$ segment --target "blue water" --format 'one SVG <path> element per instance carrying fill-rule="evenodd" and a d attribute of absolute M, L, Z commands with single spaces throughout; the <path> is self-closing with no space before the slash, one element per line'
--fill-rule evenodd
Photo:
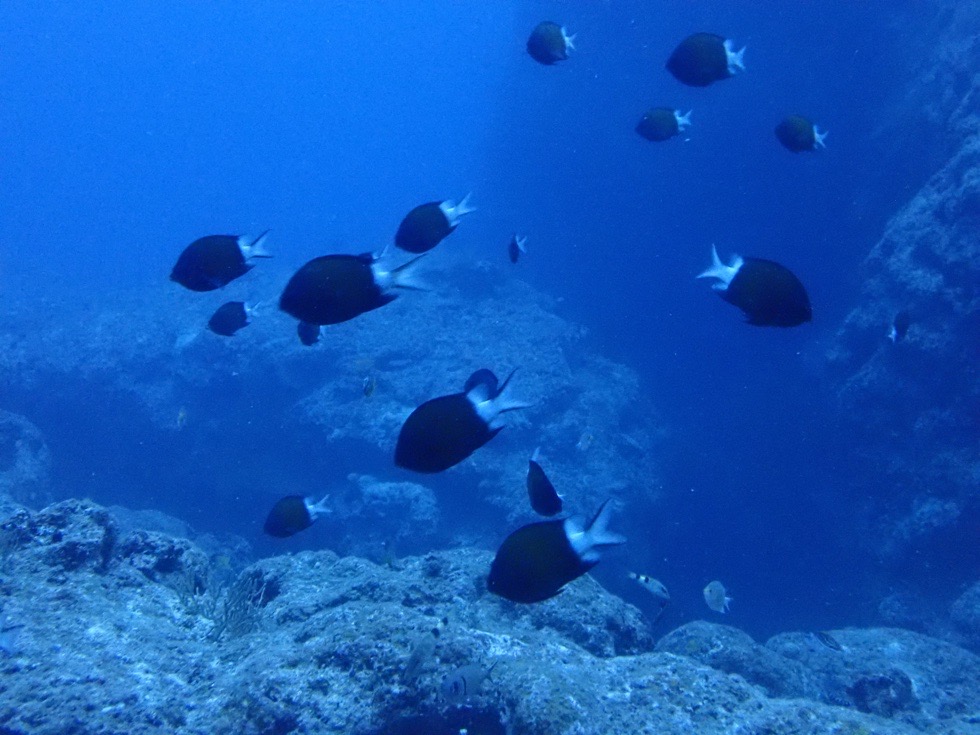
<path fill-rule="evenodd" d="M 97 303 L 117 289 L 162 287 L 180 247 L 205 233 L 274 231 L 277 269 L 287 272 L 323 252 L 376 250 L 389 241 L 402 216 L 417 203 L 472 193 L 479 210 L 444 247 L 480 258 L 501 258 L 502 238 L 516 228 L 528 236 L 532 252 L 522 276 L 562 300 L 562 314 L 591 328 L 597 350 L 634 368 L 670 431 L 662 450 L 663 497 L 619 524 L 630 540 L 629 555 L 596 572 L 611 588 L 645 604 L 621 579 L 625 565 L 660 576 L 679 595 L 672 624 L 704 615 L 699 589 L 713 577 L 726 580 L 735 599 L 731 621 L 755 633 L 869 622 L 878 599 L 902 577 L 861 552 L 854 535 L 859 504 L 846 490 L 858 462 L 838 436 L 835 414 L 819 387 L 823 354 L 859 291 L 858 267 L 892 214 L 936 165 L 933 141 L 898 151 L 889 136 L 902 125 L 891 116 L 915 65 L 916 37 L 900 30 L 931 20 L 917 2 L 890 3 L 886 11 L 860 3 L 796 4 L 773 13 L 772 3 L 618 3 L 583 1 L 559 3 L 352 2 L 346 3 L 210 2 L 3 3 L 0 7 L 0 186 L 0 283 L 46 297 Z M 207 462 L 182 457 L 180 434 L 164 446 L 130 436 L 116 451 L 48 431 L 63 476 L 78 486 L 98 467 L 100 500 L 163 508 L 205 529 L 243 534 L 273 553 L 255 531 L 265 511 L 235 489 L 246 475 L 255 486 L 281 479 L 283 468 L 295 468 L 297 485 L 328 471 L 339 477 L 362 468 L 341 450 L 322 449 L 318 433 L 298 433 L 271 444 L 229 421 Z M 779 260 L 803 277 L 813 302 L 814 323 L 792 330 L 753 329 L 694 276 L 709 264 L 712 242 L 724 256 L 736 252 Z M 703 90 L 682 87 L 662 67 L 677 41 L 700 29 L 717 32 L 746 47 L 746 73 Z M 578 33 L 573 58 L 554 68 L 538 66 L 523 53 L 527 32 L 547 17 Z M 803 113 L 830 131 L 827 152 L 795 156 L 777 146 L 771 130 L 782 116 Z M 649 144 L 632 131 L 645 108 L 660 105 L 694 110 L 688 139 Z M 246 409 L 255 422 L 272 426 L 296 395 L 273 385 Z M 80 436 L 93 420 L 111 428 L 118 407 L 71 398 Z M 208 492 L 236 498 L 234 510 L 219 515 L 185 501 Z M 34 412 L 39 426 L 55 424 L 50 401 Z M 362 463 L 372 472 L 384 458 L 365 456 Z M 306 540 L 312 546 L 331 544 L 325 533 Z"/>

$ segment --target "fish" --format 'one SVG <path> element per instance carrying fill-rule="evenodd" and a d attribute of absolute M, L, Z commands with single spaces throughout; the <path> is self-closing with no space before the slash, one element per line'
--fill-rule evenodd
<path fill-rule="evenodd" d="M 703 593 L 705 601 L 708 607 L 715 612 L 724 613 L 728 612 L 732 598 L 727 595 L 724 585 L 719 581 L 716 580 L 711 582 L 704 588 Z"/>
<path fill-rule="evenodd" d="M 495 661 L 487 668 L 477 664 L 470 664 L 462 666 L 444 679 L 441 685 L 441 692 L 444 700 L 450 703 L 457 703 L 465 700 L 469 697 L 477 695 L 484 682 L 490 675 L 497 662 Z"/>
<path fill-rule="evenodd" d="M 711 286 L 727 302 L 741 309 L 745 314 L 747 323 L 758 326 L 794 327 L 812 320 L 812 311 L 808 295 L 802 283 L 790 270 L 776 262 L 758 258 L 734 256 L 729 266 L 720 261 L 716 249 L 712 246 L 712 265 L 696 278 L 714 278 L 719 281 Z"/>
<path fill-rule="evenodd" d="M 257 238 L 251 241 L 244 236 L 226 235 L 215 235 L 203 237 L 194 241 L 183 250 L 171 272 L 170 279 L 192 291 L 205 292 L 222 288 L 232 281 L 246 274 L 255 265 L 249 261 L 255 258 L 268 258 L 273 256 L 263 246 L 270 230 L 266 230 Z"/>
<path fill-rule="evenodd" d="M 591 447 L 595 440 L 594 434 L 587 430 L 582 432 L 576 444 L 576 449 L 583 452 L 588 450 Z"/>
<path fill-rule="evenodd" d="M 785 118 L 777 124 L 774 131 L 778 141 L 788 150 L 795 153 L 826 148 L 825 139 L 829 131 L 820 132 L 816 126 L 810 120 L 798 115 L 792 115 Z"/>
<path fill-rule="evenodd" d="M 682 115 L 680 111 L 658 106 L 647 111 L 637 125 L 635 129 L 640 136 L 648 140 L 656 142 L 665 141 L 678 135 L 691 125 L 690 119 L 693 109 Z"/>
<path fill-rule="evenodd" d="M 844 650 L 843 646 L 840 643 L 833 635 L 825 631 L 819 631 L 812 633 L 815 639 L 824 646 L 834 651 L 840 652 Z"/>
<path fill-rule="evenodd" d="M 887 336 L 892 343 L 896 344 L 905 338 L 911 324 L 911 317 L 908 311 L 902 310 L 895 315 L 892 326 Z"/>
<path fill-rule="evenodd" d="M 439 640 L 449 622 L 448 617 L 442 617 L 437 624 L 416 639 L 403 672 L 403 680 L 408 683 L 416 681 L 427 663 L 432 660 Z"/>
<path fill-rule="evenodd" d="M 510 534 L 500 546 L 492 563 L 486 585 L 490 592 L 513 602 L 529 604 L 547 600 L 559 594 L 565 586 L 585 574 L 599 562 L 603 550 L 626 542 L 625 537 L 607 530 L 613 507 L 608 499 L 587 524 L 581 516 L 533 523 L 522 527 Z"/>
<path fill-rule="evenodd" d="M 649 576 L 632 572 L 628 573 L 629 578 L 634 580 L 653 595 L 658 598 L 664 601 L 670 601 L 670 596 L 667 589 L 660 581 Z"/>
<path fill-rule="evenodd" d="M 320 333 L 320 325 L 308 323 L 301 320 L 297 325 L 297 334 L 301 343 L 305 346 L 311 346 L 315 344 L 319 341 Z"/>
<path fill-rule="evenodd" d="M 471 194 L 468 193 L 458 204 L 451 199 L 440 202 L 430 202 L 416 206 L 405 217 L 400 224 L 395 236 L 395 245 L 402 250 L 417 254 L 424 253 L 432 249 L 456 229 L 462 217 L 477 210 L 469 202 Z"/>
<path fill-rule="evenodd" d="M 562 500 L 538 462 L 539 452 L 537 448 L 529 461 L 526 484 L 530 502 L 532 509 L 540 515 L 549 517 L 561 513 L 563 505 Z"/>
<path fill-rule="evenodd" d="M 499 386 L 495 374 L 487 368 L 473 373 L 465 383 L 463 392 L 438 397 L 425 402 L 413 410 L 402 426 L 396 442 L 395 465 L 416 472 L 429 474 L 441 472 L 461 462 L 497 435 L 505 427 L 500 416 L 506 412 L 526 408 L 529 404 L 513 399 L 508 391 L 514 372 Z"/>
<path fill-rule="evenodd" d="M 255 314 L 256 306 L 250 307 L 242 301 L 231 301 L 223 304 L 216 310 L 209 320 L 208 327 L 212 332 L 221 336 L 234 336 L 236 332 L 250 324 L 249 318 Z"/>
<path fill-rule="evenodd" d="M 514 233 L 508 245 L 508 255 L 511 263 L 516 264 L 518 261 L 521 255 L 527 253 L 526 247 L 527 237 L 520 237 Z"/>
<path fill-rule="evenodd" d="M 365 397 L 370 397 L 374 392 L 378 383 L 374 376 L 368 376 L 364 378 L 362 385 L 362 392 Z"/>
<path fill-rule="evenodd" d="M 175 423 L 177 430 L 181 430 L 186 426 L 188 419 L 188 413 L 186 407 L 181 406 L 178 411 Z"/>
<path fill-rule="evenodd" d="M 686 85 L 696 87 L 706 87 L 715 82 L 726 79 L 745 69 L 743 59 L 745 48 L 734 52 L 732 41 L 715 34 L 702 32 L 694 34 L 684 39 L 674 50 L 666 63 L 666 68 L 677 80 Z"/>
<path fill-rule="evenodd" d="M 312 499 L 297 495 L 289 495 L 277 501 L 269 513 L 264 525 L 265 534 L 278 538 L 286 538 L 294 535 L 308 528 L 319 518 L 332 512 L 326 505 L 329 496 L 325 496 L 318 502 L 312 502 Z"/>
<path fill-rule="evenodd" d="M 358 255 L 331 255 L 321 256 L 306 263 L 291 277 L 281 295 L 279 302 L 280 309 L 303 322 L 318 326 L 342 323 L 388 304 L 398 296 L 394 289 L 424 290 L 414 279 L 414 270 L 422 255 L 390 271 L 381 265 L 380 258 L 370 253 Z"/>
<path fill-rule="evenodd" d="M 532 31 L 527 42 L 527 53 L 536 61 L 544 65 L 552 65 L 559 61 L 568 60 L 568 52 L 575 49 L 574 44 L 575 34 L 569 35 L 565 27 L 549 21 L 545 21 L 538 24 Z"/>

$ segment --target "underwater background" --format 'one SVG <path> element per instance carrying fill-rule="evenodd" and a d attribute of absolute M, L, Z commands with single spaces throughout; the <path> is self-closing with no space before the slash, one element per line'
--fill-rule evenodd
<path fill-rule="evenodd" d="M 593 576 L 655 619 L 660 607 L 625 572 L 655 575 L 672 591 L 660 632 L 709 615 L 700 590 L 720 578 L 734 599 L 725 621 L 754 635 L 888 623 L 922 628 L 976 579 L 980 564 L 977 450 L 977 237 L 963 262 L 939 256 L 921 266 L 953 285 L 877 288 L 874 279 L 895 265 L 870 257 L 897 215 L 968 138 L 977 98 L 929 91 L 969 84 L 969 66 L 944 78 L 937 46 L 968 24 L 953 4 L 922 2 L 804 4 L 567 2 L 563 3 L 9 3 L 0 6 L 0 183 L 1 358 L 0 409 L 24 417 L 43 440 L 33 483 L 4 489 L 32 508 L 68 496 L 169 514 L 204 532 L 242 537 L 259 557 L 314 548 L 381 558 L 471 546 L 489 550 L 532 513 L 522 505 L 525 461 L 539 444 L 569 511 L 588 515 L 608 496 L 622 506 L 613 524 L 629 544 L 607 555 Z M 430 289 L 336 328 L 326 327 L 317 347 L 304 349 L 275 301 L 290 273 L 315 255 L 381 251 L 413 205 L 467 194 L 478 208 L 424 263 Z M 392 430 L 421 400 L 460 389 L 466 375 L 481 367 L 515 375 L 515 391 L 534 404 L 474 460 L 439 476 L 419 478 L 392 466 Z M 696 277 L 709 263 L 712 243 L 724 259 L 734 252 L 779 260 L 801 277 L 813 303 L 813 322 L 790 330 L 751 327 Z M 166 277 L 182 247 L 206 233 L 259 234 L 269 227 L 272 258 L 216 295 L 185 292 Z M 677 41 L 698 29 L 716 31 L 746 47 L 745 72 L 705 90 L 683 87 L 662 66 Z M 337 498 L 336 514 L 286 542 L 262 536 L 262 523 L 273 502 L 287 493 Z M 574 54 L 556 68 L 537 65 L 523 51 L 528 29 L 551 16 L 576 33 Z M 657 104 L 694 112 L 685 138 L 654 145 L 633 131 L 644 110 Z M 830 131 L 825 151 L 795 156 L 778 145 L 771 129 L 794 112 Z M 201 331 L 211 310 L 228 297 L 264 304 L 250 328 L 227 340 Z M 914 314 L 906 344 L 884 339 L 901 308 Z M 514 232 L 528 236 L 528 254 L 512 267 L 505 257 Z M 931 295 L 959 288 L 955 309 L 932 308 Z M 394 501 L 370 504 L 387 482 Z M 957 215 L 968 224 L 978 219 L 976 203 Z M 932 365 L 948 366 L 950 376 L 933 381 Z"/>

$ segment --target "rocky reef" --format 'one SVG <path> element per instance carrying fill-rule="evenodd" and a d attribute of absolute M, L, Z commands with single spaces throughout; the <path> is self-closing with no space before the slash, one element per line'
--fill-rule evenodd
<path fill-rule="evenodd" d="M 906 630 L 878 629 L 782 634 L 760 645 L 736 628 L 693 622 L 655 641 L 641 614 L 585 576 L 552 601 L 521 607 L 488 594 L 484 581 L 491 554 L 475 549 L 449 550 L 381 564 L 324 551 L 274 557 L 229 570 L 225 554 L 208 554 L 188 539 L 136 527 L 138 516 L 119 523 L 117 513 L 86 501 L 67 500 L 35 512 L 20 507 L 0 524 L 0 605 L 0 727 L 9 734 L 197 733 L 374 735 L 384 733 L 519 733 L 531 735 L 587 735 L 605 733 L 897 733 L 980 733 L 980 659 L 962 649 Z M 462 696 L 444 694 L 443 682 L 467 666 L 490 672 L 475 691 Z"/>

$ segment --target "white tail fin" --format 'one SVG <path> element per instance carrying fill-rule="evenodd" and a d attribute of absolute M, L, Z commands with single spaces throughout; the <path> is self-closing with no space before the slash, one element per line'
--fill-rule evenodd
<path fill-rule="evenodd" d="M 320 501 L 314 503 L 308 498 L 304 499 L 304 503 L 310 516 L 311 520 L 315 521 L 319 517 L 332 513 L 332 509 L 326 506 L 329 495 L 325 495 Z"/>
<path fill-rule="evenodd" d="M 459 203 L 455 203 L 451 200 L 441 203 L 440 208 L 446 216 L 450 226 L 457 226 L 461 218 L 467 214 L 474 212 L 477 208 L 470 204 L 471 192 L 468 192 Z"/>
<path fill-rule="evenodd" d="M 429 290 L 425 283 L 417 278 L 416 268 L 419 262 L 426 255 L 423 254 L 416 257 L 404 264 L 392 270 L 389 274 L 391 287 L 413 290 L 425 291 Z"/>
<path fill-rule="evenodd" d="M 678 126 L 678 130 L 682 131 L 691 126 L 691 122 L 690 117 L 693 111 L 694 110 L 690 110 L 686 113 L 682 115 L 679 110 L 675 110 L 674 115 Z"/>
<path fill-rule="evenodd" d="M 272 231 L 268 229 L 250 243 L 246 242 L 246 238 L 242 237 L 239 238 L 239 246 L 243 256 L 247 260 L 250 258 L 256 257 L 269 258 L 273 255 L 265 249 L 264 245 L 268 235 Z"/>
<path fill-rule="evenodd" d="M 712 265 L 707 269 L 695 277 L 698 278 L 714 278 L 718 279 L 719 283 L 712 284 L 712 288 L 716 290 L 725 290 L 738 272 L 744 262 L 740 256 L 734 256 L 731 265 L 725 265 L 719 258 L 715 245 L 713 243 L 712 248 Z"/>
<path fill-rule="evenodd" d="M 577 36 L 577 33 L 568 35 L 566 27 L 562 27 L 561 30 L 566 49 L 566 52 L 570 50 L 574 51 L 576 48 L 574 42 Z"/>
<path fill-rule="evenodd" d="M 611 501 L 607 499 L 587 526 L 583 526 L 581 517 L 574 517 L 567 519 L 564 523 L 564 529 L 569 543 L 582 562 L 589 564 L 597 563 L 601 556 L 601 550 L 610 546 L 620 545 L 626 542 L 625 537 L 608 530 L 608 525 L 612 515 L 613 507 Z"/>
<path fill-rule="evenodd" d="M 813 128 L 814 138 L 814 148 L 817 149 L 817 148 L 824 149 L 826 148 L 825 139 L 829 133 L 829 131 L 820 132 L 815 124 Z"/>
<path fill-rule="evenodd" d="M 729 74 L 733 75 L 738 71 L 745 71 L 744 60 L 744 54 L 747 47 L 744 47 L 738 51 L 733 51 L 731 40 L 725 40 L 723 44 L 726 53 L 728 70 Z"/>

